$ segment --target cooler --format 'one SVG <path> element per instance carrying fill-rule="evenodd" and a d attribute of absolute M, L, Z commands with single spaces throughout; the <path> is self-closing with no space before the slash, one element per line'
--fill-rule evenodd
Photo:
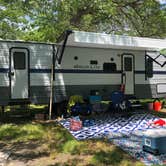
<path fill-rule="evenodd" d="M 142 145 L 143 150 L 154 154 L 156 155 L 166 153 L 166 128 L 161 128 L 156 129 L 152 129 L 145 131 L 143 135 Z"/>

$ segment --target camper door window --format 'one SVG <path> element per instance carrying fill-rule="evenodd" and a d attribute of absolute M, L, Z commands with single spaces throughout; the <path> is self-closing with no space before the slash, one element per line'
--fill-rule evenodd
<path fill-rule="evenodd" d="M 132 71 L 132 58 L 128 57 L 125 57 L 124 60 L 124 67 L 125 71 Z"/>
<path fill-rule="evenodd" d="M 25 63 L 26 65 L 25 60 L 25 53 L 23 52 L 14 52 L 13 54 L 14 68 L 14 69 L 19 70 L 24 70 L 25 68 Z"/>

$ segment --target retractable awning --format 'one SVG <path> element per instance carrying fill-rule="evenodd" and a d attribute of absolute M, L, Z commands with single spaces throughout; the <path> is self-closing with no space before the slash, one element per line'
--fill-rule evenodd
<path fill-rule="evenodd" d="M 143 37 L 134 37 L 122 35 L 112 35 L 101 33 L 97 33 L 78 31 L 71 31 L 74 33 L 71 33 L 68 37 L 68 39 L 66 45 L 69 46 L 87 47 L 100 48 L 109 48 L 122 49 L 141 50 L 159 50 L 165 48 L 166 48 L 166 40 L 164 39 L 145 38 Z"/>

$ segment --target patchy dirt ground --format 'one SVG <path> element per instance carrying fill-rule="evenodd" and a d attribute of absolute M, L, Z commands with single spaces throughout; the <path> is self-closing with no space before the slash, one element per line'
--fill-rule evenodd
<path fill-rule="evenodd" d="M 48 152 L 47 144 L 43 142 L 43 143 L 39 141 L 32 141 L 30 142 L 21 142 L 13 144 L 7 143 L 9 144 L 5 144 L 1 142 L 0 141 L 0 145 L 1 151 L 9 152 L 9 156 L 8 159 L 1 165 L 8 166 L 43 166 L 64 165 L 64 166 L 71 165 L 104 165 L 108 162 L 108 165 L 122 165 L 127 162 L 128 164 L 126 165 L 133 165 L 132 163 L 136 163 L 134 165 L 137 165 L 137 162 L 129 156 L 113 145 L 106 143 L 102 143 L 97 141 L 93 142 L 90 141 L 88 142 L 89 146 L 85 153 L 76 154 L 68 153 L 59 153 L 55 150 L 52 154 Z M 100 152 L 102 152 L 101 155 L 103 161 L 99 161 L 99 163 L 96 162 L 93 164 L 92 160 L 95 155 Z M 113 158 L 113 152 L 121 154 L 119 155 L 121 160 L 117 162 L 117 160 L 111 164 L 108 160 L 113 161 L 114 158 L 111 159 L 111 154 Z M 121 158 L 123 155 L 123 159 Z"/>
<path fill-rule="evenodd" d="M 4 122 L 0 124 L 0 166 L 63 166 L 86 166 L 99 166 L 111 165 L 120 166 L 127 166 L 143 165 L 142 163 L 134 159 L 119 148 L 114 145 L 106 140 L 96 140 L 78 141 L 73 138 L 63 127 L 54 121 L 48 122 L 45 121 L 41 122 L 35 122 L 30 120 L 26 121 L 23 118 L 21 122 L 18 118 L 16 121 L 12 119 L 12 123 L 11 121 Z M 158 116 L 166 118 L 166 109 L 164 109 L 159 112 L 151 112 Z M 5 158 L 1 163 L 1 157 Z"/>
<path fill-rule="evenodd" d="M 83 166 L 88 165 L 86 166 L 107 165 L 143 165 L 142 163 L 137 161 L 127 154 L 106 140 L 95 140 L 81 141 L 77 141 L 66 132 L 61 126 L 57 126 L 54 124 L 47 124 L 45 130 L 43 131 L 48 132 L 48 128 L 55 133 L 50 134 L 47 139 L 20 141 L 17 141 L 8 137 L 9 141 L 5 140 L 0 142 L 0 151 L 8 154 L 9 155 L 6 160 L 4 160 L 2 164 L 1 162 L 0 166 L 59 166 L 69 166 L 67 165 L 74 166 Z"/>

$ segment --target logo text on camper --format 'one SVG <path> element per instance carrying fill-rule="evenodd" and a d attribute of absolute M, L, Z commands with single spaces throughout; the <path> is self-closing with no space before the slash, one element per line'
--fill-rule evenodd
<path fill-rule="evenodd" d="M 74 68 L 79 69 L 100 69 L 100 66 L 98 65 L 74 65 Z"/>

